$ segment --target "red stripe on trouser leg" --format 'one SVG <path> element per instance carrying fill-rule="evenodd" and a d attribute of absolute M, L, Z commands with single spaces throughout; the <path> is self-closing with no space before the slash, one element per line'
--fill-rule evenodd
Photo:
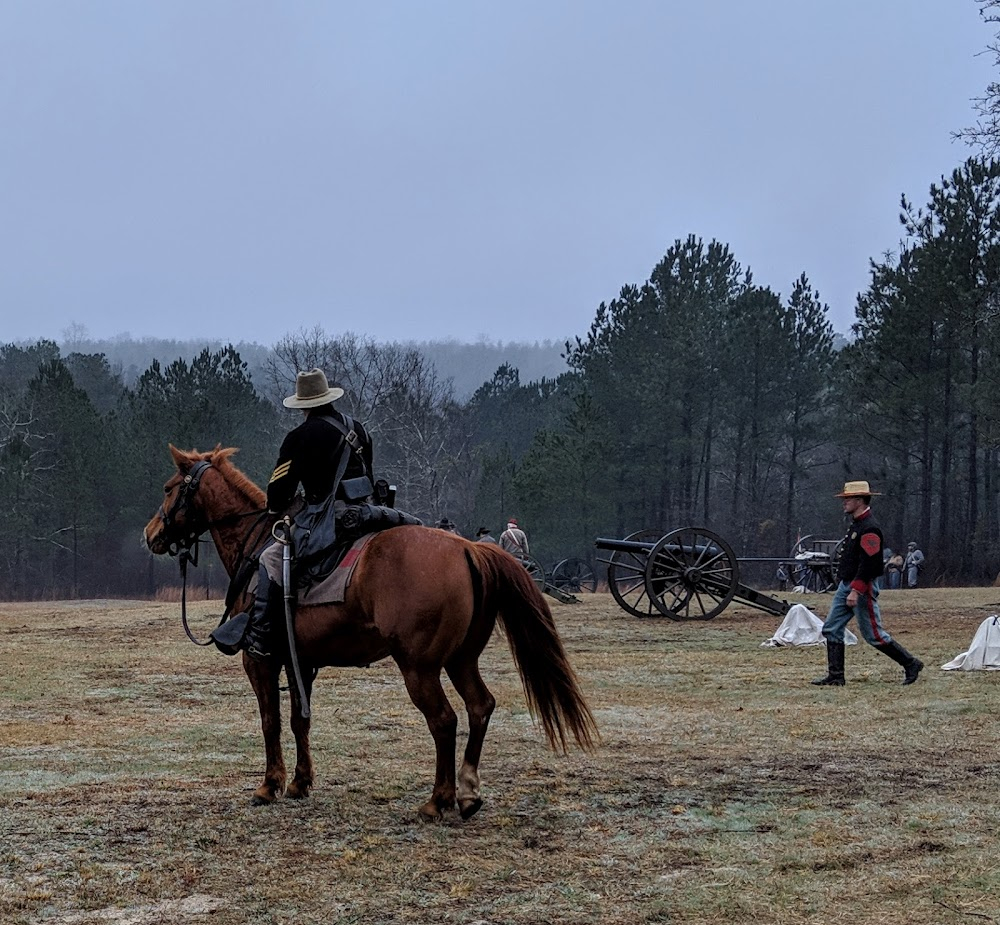
<path fill-rule="evenodd" d="M 874 638 L 877 644 L 884 644 L 886 641 L 879 631 L 878 621 L 876 617 L 874 599 L 870 594 L 866 596 L 868 615 Z"/>

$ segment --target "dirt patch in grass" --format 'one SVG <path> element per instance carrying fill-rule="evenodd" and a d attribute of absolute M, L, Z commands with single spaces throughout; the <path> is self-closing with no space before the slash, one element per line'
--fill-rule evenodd
<path fill-rule="evenodd" d="M 320 674 L 314 698 L 313 740 L 318 779 L 311 799 L 255 809 L 248 804 L 264 768 L 256 705 L 238 660 L 191 646 L 180 629 L 178 604 L 125 601 L 0 605 L 0 922 L 75 925 L 181 923 L 656 923 L 931 923 L 1000 920 L 997 712 L 1000 680 L 994 673 L 945 673 L 938 667 L 966 648 L 983 617 L 1000 608 L 997 588 L 884 593 L 886 627 L 928 665 L 918 684 L 903 688 L 900 668 L 864 644 L 847 648 L 847 687 L 829 690 L 808 684 L 826 665 L 823 649 L 762 649 L 779 619 L 735 605 L 711 622 L 682 624 L 629 617 L 605 594 L 587 595 L 579 605 L 551 605 L 603 735 L 595 754 L 553 755 L 528 714 L 504 639 L 494 638 L 483 659 L 483 675 L 498 701 L 482 765 L 485 807 L 474 819 L 426 826 L 412 810 L 429 795 L 434 762 L 431 739 L 392 663 Z M 190 615 L 207 633 L 222 605 L 198 602 Z M 822 616 L 830 598 L 810 595 L 800 599 Z"/>

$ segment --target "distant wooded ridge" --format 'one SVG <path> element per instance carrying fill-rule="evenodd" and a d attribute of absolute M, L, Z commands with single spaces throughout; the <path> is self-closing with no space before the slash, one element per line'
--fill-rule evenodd
<path fill-rule="evenodd" d="M 468 344 L 454 339 L 422 341 L 386 341 L 419 351 L 434 367 L 441 379 L 451 380 L 456 400 L 465 401 L 504 364 L 518 369 L 522 383 L 556 378 L 568 370 L 564 356 L 566 343 L 548 340 L 531 342 L 481 340 Z M 223 341 L 201 338 L 182 340 L 148 337 L 135 338 L 124 334 L 106 339 L 75 337 L 56 341 L 62 353 L 103 354 L 114 369 L 120 372 L 125 385 L 131 387 L 155 359 L 166 365 L 179 358 L 189 362 L 205 349 L 215 351 L 232 342 L 248 366 L 251 379 L 259 385 L 264 363 L 274 348 L 254 342 Z M 333 383 L 337 378 L 338 370 L 325 370 Z"/>

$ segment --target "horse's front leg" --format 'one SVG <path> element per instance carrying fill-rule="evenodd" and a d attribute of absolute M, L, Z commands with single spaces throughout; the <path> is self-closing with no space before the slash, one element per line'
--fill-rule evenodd
<path fill-rule="evenodd" d="M 296 683 L 293 676 L 289 681 L 291 708 L 290 724 L 296 743 L 296 765 L 293 780 L 288 787 L 286 794 L 290 799 L 302 799 L 308 797 L 314 782 L 314 771 L 310 745 L 310 719 L 302 716 L 301 701 Z M 307 666 L 301 668 L 303 675 L 302 681 L 307 700 L 311 700 L 311 695 L 315 672 Z"/>
<path fill-rule="evenodd" d="M 279 680 L 280 664 L 273 660 L 258 663 L 244 653 L 244 667 L 257 698 L 264 741 L 266 762 L 264 780 L 256 790 L 252 799 L 252 805 L 264 805 L 272 803 L 285 792 L 286 772 L 281 745 L 281 726 Z"/>

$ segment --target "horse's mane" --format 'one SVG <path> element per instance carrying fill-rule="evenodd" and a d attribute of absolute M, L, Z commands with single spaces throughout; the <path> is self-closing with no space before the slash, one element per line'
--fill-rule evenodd
<path fill-rule="evenodd" d="M 171 445 L 170 449 L 178 466 L 182 471 L 200 460 L 205 460 L 211 463 L 234 489 L 246 497 L 257 507 L 263 507 L 266 499 L 265 492 L 260 488 L 246 475 L 232 463 L 231 458 L 240 450 L 235 447 L 223 448 L 219 443 L 212 451 L 200 452 L 196 449 L 186 452 L 178 450 Z"/>
<path fill-rule="evenodd" d="M 239 449 L 234 447 L 226 448 L 217 447 L 210 455 L 212 463 L 226 478 L 235 489 L 245 495 L 259 505 L 263 505 L 266 498 L 265 492 L 260 488 L 246 475 L 232 463 L 231 458 Z"/>

